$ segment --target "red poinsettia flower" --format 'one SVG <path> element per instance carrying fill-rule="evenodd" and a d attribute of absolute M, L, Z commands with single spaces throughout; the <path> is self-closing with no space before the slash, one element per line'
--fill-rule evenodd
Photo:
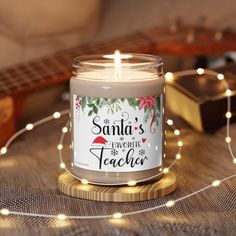
<path fill-rule="evenodd" d="M 151 96 L 147 97 L 142 97 L 138 98 L 138 99 L 140 103 L 139 104 L 139 108 L 140 110 L 146 107 L 147 107 L 148 110 L 151 110 L 152 108 L 156 103 L 156 101 L 155 96 Z"/>

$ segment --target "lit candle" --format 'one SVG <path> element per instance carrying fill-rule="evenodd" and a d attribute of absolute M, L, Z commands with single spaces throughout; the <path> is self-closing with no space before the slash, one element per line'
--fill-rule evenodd
<path fill-rule="evenodd" d="M 162 69 L 162 62 L 160 58 L 151 55 L 131 54 L 121 54 L 117 50 L 114 55 L 92 56 L 83 56 L 75 59 L 74 68 L 74 75 L 71 79 L 70 84 L 72 123 L 72 140 L 73 144 L 72 153 L 73 173 L 81 179 L 85 179 L 90 182 L 96 182 L 102 184 L 106 184 L 133 183 L 142 179 L 150 178 L 154 175 L 158 174 L 159 170 L 162 166 L 163 150 L 163 125 L 164 81 Z"/>

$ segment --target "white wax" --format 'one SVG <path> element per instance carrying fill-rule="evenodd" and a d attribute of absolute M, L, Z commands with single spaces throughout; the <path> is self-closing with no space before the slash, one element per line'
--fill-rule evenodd
<path fill-rule="evenodd" d="M 110 67 L 100 68 L 96 70 L 90 71 L 79 70 L 79 74 L 71 79 L 71 91 L 77 94 L 86 96 L 101 97 L 109 97 L 113 98 L 130 97 L 150 96 L 162 94 L 164 86 L 164 80 L 162 76 L 159 76 L 155 73 L 147 71 L 138 70 L 132 69 L 135 67 L 130 68 L 125 64 L 122 63 L 122 67 L 119 72 L 119 76 L 117 76 L 117 72 L 114 68 Z"/>
<path fill-rule="evenodd" d="M 112 68 L 105 68 L 107 69 L 102 69 L 99 71 L 94 71 L 80 72 L 82 73 L 78 75 L 78 79 L 83 79 L 99 81 L 114 82 L 125 82 L 125 83 L 129 82 L 133 82 L 143 80 L 145 81 L 148 80 L 158 79 L 156 75 L 152 73 L 144 71 L 138 71 L 132 70 L 128 68 L 123 68 L 120 70 L 119 71 L 120 76 L 117 76 L 116 73 L 117 71 Z"/>

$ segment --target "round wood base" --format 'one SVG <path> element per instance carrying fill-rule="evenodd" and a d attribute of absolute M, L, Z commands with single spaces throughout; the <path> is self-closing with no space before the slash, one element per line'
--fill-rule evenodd
<path fill-rule="evenodd" d="M 142 201 L 149 200 L 162 197 L 173 192 L 176 188 L 176 178 L 173 172 L 169 172 L 163 176 L 159 181 L 148 183 L 130 187 L 131 186 L 102 186 L 87 184 L 83 184 L 78 180 L 74 178 L 67 173 L 64 173 L 59 176 L 58 183 L 59 190 L 68 195 L 71 196 L 83 199 L 100 201 L 121 202 L 125 202 Z"/>

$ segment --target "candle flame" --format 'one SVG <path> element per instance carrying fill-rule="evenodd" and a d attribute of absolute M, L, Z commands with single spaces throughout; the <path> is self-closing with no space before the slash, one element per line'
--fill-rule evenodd
<path fill-rule="evenodd" d="M 115 57 L 120 58 L 120 60 L 124 59 L 128 59 L 132 58 L 132 55 L 130 54 L 123 54 L 119 52 L 121 51 L 117 50 L 113 53 L 115 54 L 103 55 L 103 57 L 109 59 L 113 59 L 114 61 Z"/>
<path fill-rule="evenodd" d="M 113 53 L 115 54 L 105 55 L 102 56 L 105 58 L 114 60 L 114 68 L 115 80 L 118 81 L 119 81 L 121 77 L 122 67 L 122 59 L 127 59 L 132 58 L 132 55 L 130 54 L 121 54 L 119 50 L 117 50 Z"/>
<path fill-rule="evenodd" d="M 115 77 L 116 81 L 119 81 L 121 76 L 121 58 L 120 51 L 118 50 L 116 50 L 114 54 L 114 58 L 115 72 Z"/>
<path fill-rule="evenodd" d="M 118 50 L 116 50 L 114 54 L 114 59 L 115 69 L 120 69 L 121 67 L 121 58 L 120 51 Z"/>

